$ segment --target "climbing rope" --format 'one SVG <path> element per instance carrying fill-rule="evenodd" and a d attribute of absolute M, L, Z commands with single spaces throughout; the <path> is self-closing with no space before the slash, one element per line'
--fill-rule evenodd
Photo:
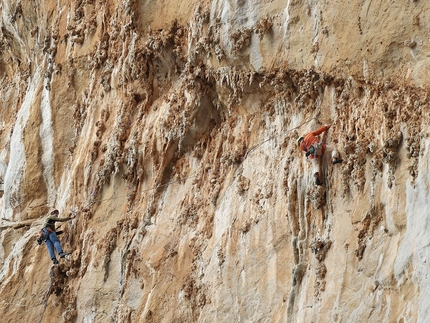
<path fill-rule="evenodd" d="M 317 119 L 319 112 L 313 116 L 297 126 L 279 134 L 270 137 L 251 148 L 245 154 L 243 159 L 245 160 L 251 152 L 262 146 L 263 144 L 269 141 L 298 129 L 315 119 Z M 155 190 L 162 187 L 166 187 L 176 183 L 180 183 L 188 179 L 197 177 L 201 172 L 195 172 L 195 173 L 177 180 L 173 180 L 163 184 L 159 184 L 141 191 L 144 192 Z M 94 204 L 94 203 L 99 202 L 116 199 L 125 197 L 129 196 L 128 195 L 122 195 L 103 199 L 99 199 L 92 201 L 86 206 L 83 209 L 87 208 Z M 207 170 L 207 172 L 211 172 L 213 170 Z"/>
<path fill-rule="evenodd" d="M 272 140 L 276 138 L 287 134 L 291 132 L 300 128 L 306 124 L 317 118 L 319 114 L 319 112 L 313 116 L 297 126 L 279 134 L 274 135 L 259 143 L 253 147 L 248 150 L 245 154 L 243 160 L 247 158 L 249 154 L 267 142 Z M 152 187 L 142 190 L 142 192 L 146 192 L 150 191 L 155 190 L 162 187 L 166 187 L 176 183 L 180 183 L 188 179 L 197 177 L 202 172 L 196 172 L 188 176 L 175 180 L 173 180 L 163 184 L 158 184 Z M 100 202 L 122 198 L 129 196 L 129 194 L 121 195 L 108 198 L 91 200 L 87 205 L 81 208 L 81 210 L 71 210 L 71 213 L 74 215 L 98 202 Z M 212 170 L 208 170 L 205 172 L 212 172 Z M 64 224 L 63 223 L 60 227 Z"/>
<path fill-rule="evenodd" d="M 312 117 L 301 124 L 280 134 L 275 135 L 267 139 L 248 150 L 244 157 L 244 159 L 246 159 L 249 153 L 250 153 L 267 142 L 281 136 L 298 129 L 299 128 L 308 123 L 314 119 L 316 119 L 319 114 L 318 112 L 317 114 Z"/>

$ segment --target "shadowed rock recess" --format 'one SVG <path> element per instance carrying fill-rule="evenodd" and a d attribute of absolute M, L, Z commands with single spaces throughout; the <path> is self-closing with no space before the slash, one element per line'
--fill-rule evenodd
<path fill-rule="evenodd" d="M 429 103 L 430 73 L 430 3 L 421 0 L 351 1 L 280 0 L 264 1 L 68 0 L 0 1 L 0 173 L 3 191 L 0 200 L 0 317 L 2 322 L 348 322 L 428 322 L 430 315 L 430 210 L 430 114 Z M 332 126 L 319 139 L 339 150 L 344 163 L 331 165 L 329 155 L 322 158 L 320 187 L 314 184 L 312 165 L 297 147 L 296 138 L 327 124 Z M 73 253 L 53 268 L 45 246 L 35 242 L 46 214 L 55 207 L 63 217 L 76 213 L 76 218 L 59 224 L 64 232 L 59 238 L 64 249 Z"/>

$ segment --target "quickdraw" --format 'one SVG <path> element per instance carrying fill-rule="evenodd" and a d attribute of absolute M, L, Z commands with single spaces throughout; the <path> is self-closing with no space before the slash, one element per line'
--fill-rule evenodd
<path fill-rule="evenodd" d="M 319 157 L 318 154 L 319 153 L 322 151 L 322 147 L 323 147 L 321 143 L 319 142 L 315 142 L 317 143 L 312 144 L 306 152 L 306 156 L 307 158 L 312 155 L 314 158 L 318 158 Z"/>

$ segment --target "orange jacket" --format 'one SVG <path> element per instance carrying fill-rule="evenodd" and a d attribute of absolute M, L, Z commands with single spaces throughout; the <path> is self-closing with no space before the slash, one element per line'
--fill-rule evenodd
<path fill-rule="evenodd" d="M 300 143 L 300 148 L 304 151 L 306 152 L 313 144 L 319 142 L 317 138 L 316 137 L 325 131 L 330 127 L 326 126 L 323 126 L 317 130 L 309 133 L 305 135 L 303 140 Z M 323 144 L 321 154 L 324 154 L 326 146 L 326 145 Z M 312 159 L 315 158 L 313 157 L 315 156 L 312 155 L 308 156 Z M 319 158 L 318 154 L 316 157 Z"/>

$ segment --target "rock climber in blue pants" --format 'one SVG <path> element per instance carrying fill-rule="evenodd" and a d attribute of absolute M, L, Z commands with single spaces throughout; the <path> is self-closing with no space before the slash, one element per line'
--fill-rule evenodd
<path fill-rule="evenodd" d="M 40 237 L 38 240 L 39 245 L 44 240 L 47 246 L 49 255 L 51 260 L 53 261 L 54 265 L 58 265 L 58 261 L 55 254 L 54 247 L 58 254 L 59 254 L 60 258 L 64 258 L 67 254 L 71 253 L 64 252 L 58 239 L 57 234 L 61 234 L 63 232 L 61 231 L 56 232 L 55 222 L 64 222 L 75 218 L 75 216 L 70 217 L 58 218 L 59 211 L 55 209 L 47 217 L 44 222 L 43 228 L 40 233 Z"/>

